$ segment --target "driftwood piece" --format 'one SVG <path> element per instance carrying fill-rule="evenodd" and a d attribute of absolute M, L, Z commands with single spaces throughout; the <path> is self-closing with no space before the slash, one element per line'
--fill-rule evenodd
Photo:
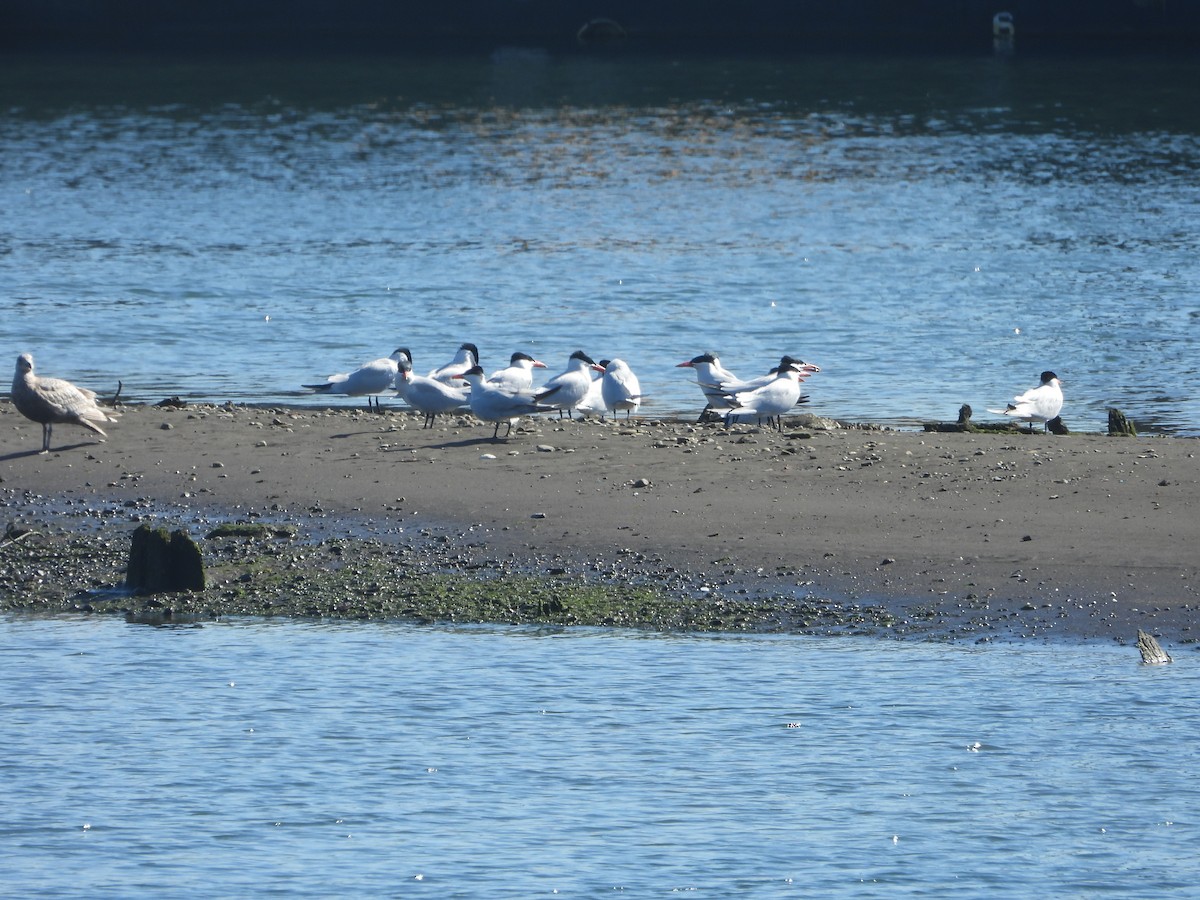
<path fill-rule="evenodd" d="M 1007 421 L 999 423 L 984 423 L 978 424 L 971 421 L 973 411 L 969 404 L 963 404 L 960 408 L 957 421 L 953 423 L 924 423 L 923 427 L 926 432 L 1004 433 L 1015 433 L 1022 430 L 1015 421 Z M 1057 435 L 1069 434 L 1068 428 L 1059 416 L 1046 422 L 1045 429 Z M 1031 423 L 1028 430 L 1031 434 L 1035 428 Z"/>
<path fill-rule="evenodd" d="M 960 408 L 957 421 L 953 423 L 924 423 L 923 427 L 926 432 L 955 432 L 978 433 L 1010 433 L 1017 430 L 1012 422 L 976 424 L 971 421 L 973 410 L 969 404 L 963 404 Z"/>
<path fill-rule="evenodd" d="M 37 535 L 40 533 L 24 526 L 19 526 L 14 522 L 10 522 L 7 527 L 4 535 L 0 540 L 0 546 L 5 546 L 9 544 L 14 544 L 27 538 L 33 535 Z"/>
<path fill-rule="evenodd" d="M 1163 650 L 1155 638 L 1151 635 L 1139 629 L 1137 635 L 1137 646 L 1140 652 L 1142 663 L 1148 665 L 1166 664 L 1172 662 L 1171 656 Z"/>
<path fill-rule="evenodd" d="M 1108 435 L 1113 436 L 1126 436 L 1137 437 L 1137 431 L 1134 423 L 1126 418 L 1126 416 L 1119 410 L 1115 408 L 1108 408 Z"/>
<path fill-rule="evenodd" d="M 180 529 L 169 534 L 165 528 L 154 529 L 142 524 L 133 532 L 126 576 L 126 587 L 139 594 L 185 591 L 202 591 L 205 586 L 205 577 L 201 552 L 198 546 L 185 531 Z"/>
<path fill-rule="evenodd" d="M 973 410 L 969 405 L 965 404 L 960 407 L 957 423 L 924 423 L 924 431 L 929 432 L 968 432 L 973 431 L 974 427 L 970 421 Z"/>

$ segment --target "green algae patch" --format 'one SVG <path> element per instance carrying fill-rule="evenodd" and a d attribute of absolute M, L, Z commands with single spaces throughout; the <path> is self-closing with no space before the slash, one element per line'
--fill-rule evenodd
<path fill-rule="evenodd" d="M 453 571 L 426 571 L 416 567 L 400 567 L 395 558 L 356 546 L 353 553 L 339 552 L 340 564 L 332 567 L 276 565 L 262 558 L 225 583 L 218 606 L 224 610 L 258 614 L 351 619 L 399 619 L 427 622 L 578 625 L 665 628 L 690 628 L 694 620 L 684 605 L 654 588 L 584 582 L 580 579 L 543 577 L 518 573 L 468 573 Z"/>
<path fill-rule="evenodd" d="M 673 632 L 816 632 L 867 633 L 890 627 L 894 621 L 885 610 L 804 598 L 730 595 L 680 582 L 670 588 L 653 583 L 653 572 L 609 578 L 557 566 L 543 575 L 538 566 L 517 569 L 510 560 L 469 561 L 435 548 L 446 546 L 438 541 L 409 544 L 357 538 L 336 538 L 319 542 L 210 538 L 198 542 L 204 557 L 206 582 L 202 590 L 137 595 L 123 587 L 131 532 L 122 530 L 90 535 L 40 532 L 0 547 L 0 609 L 50 614 L 63 613 L 121 614 L 131 621 L 158 624 L 202 621 L 231 616 L 282 617 L 351 620 L 399 620 L 426 623 L 496 624 L 613 627 Z"/>

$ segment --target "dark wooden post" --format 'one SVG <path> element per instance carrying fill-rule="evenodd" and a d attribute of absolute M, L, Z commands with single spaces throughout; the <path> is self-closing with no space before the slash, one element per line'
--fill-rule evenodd
<path fill-rule="evenodd" d="M 202 591 L 206 585 L 201 550 L 185 531 L 177 530 L 169 534 L 165 528 L 154 529 L 142 524 L 133 532 L 126 576 L 126 586 L 134 592 L 144 594 L 183 591 Z"/>

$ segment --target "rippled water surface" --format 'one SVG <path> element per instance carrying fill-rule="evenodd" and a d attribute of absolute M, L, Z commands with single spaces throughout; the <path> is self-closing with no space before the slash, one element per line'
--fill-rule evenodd
<path fill-rule="evenodd" d="M 1185 896 L 1199 880 L 1197 674 L 1189 653 L 1165 668 L 1140 667 L 1134 648 L 928 645 L 784 637 L 676 637 L 610 632 L 237 621 L 157 629 L 109 618 L 33 619 L 0 617 L 0 711 L 5 747 L 0 763 L 5 799 L 0 831 L 6 895 L 90 897 L 402 896 L 479 897 L 662 895 L 683 890 L 706 896 L 820 897 Z"/>
<path fill-rule="evenodd" d="M 711 348 L 738 374 L 761 374 L 786 351 L 823 366 L 810 385 L 813 411 L 842 418 L 902 424 L 953 419 L 964 401 L 981 417 L 1052 367 L 1066 383 L 1068 425 L 1102 430 L 1106 406 L 1118 406 L 1145 428 L 1200 435 L 1200 271 L 1200 93 L 1197 63 L 1184 60 L 905 59 L 823 58 L 787 62 L 566 60 L 513 51 L 484 61 L 177 64 L 5 62 L 0 87 L 0 287 L 5 305 L 0 344 L 36 354 L 41 370 L 152 402 L 173 394 L 218 401 L 305 402 L 299 386 L 408 345 L 421 371 L 444 362 L 464 339 L 479 344 L 489 370 L 524 349 L 560 369 L 572 350 L 627 359 L 641 375 L 648 414 L 694 413 L 701 396 L 676 363 Z"/>

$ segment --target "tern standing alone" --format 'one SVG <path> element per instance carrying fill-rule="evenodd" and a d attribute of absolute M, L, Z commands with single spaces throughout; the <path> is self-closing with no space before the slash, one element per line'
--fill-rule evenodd
<path fill-rule="evenodd" d="M 63 379 L 38 377 L 34 372 L 33 356 L 26 353 L 18 356 L 15 370 L 11 397 L 18 411 L 27 418 L 42 425 L 43 431 L 42 454 L 49 452 L 53 424 L 74 424 L 87 428 L 105 438 L 107 434 L 95 423 L 115 421 L 117 413 L 102 409 L 97 405 L 95 392 L 75 385 Z"/>
<path fill-rule="evenodd" d="M 1040 422 L 1044 425 L 1044 429 L 1048 431 L 1048 423 L 1059 416 L 1064 400 L 1060 380 L 1054 372 L 1048 370 L 1041 373 L 1039 386 L 1016 396 L 1003 410 L 989 409 L 992 413 L 1009 416 L 1013 418 L 1031 423 Z"/>

